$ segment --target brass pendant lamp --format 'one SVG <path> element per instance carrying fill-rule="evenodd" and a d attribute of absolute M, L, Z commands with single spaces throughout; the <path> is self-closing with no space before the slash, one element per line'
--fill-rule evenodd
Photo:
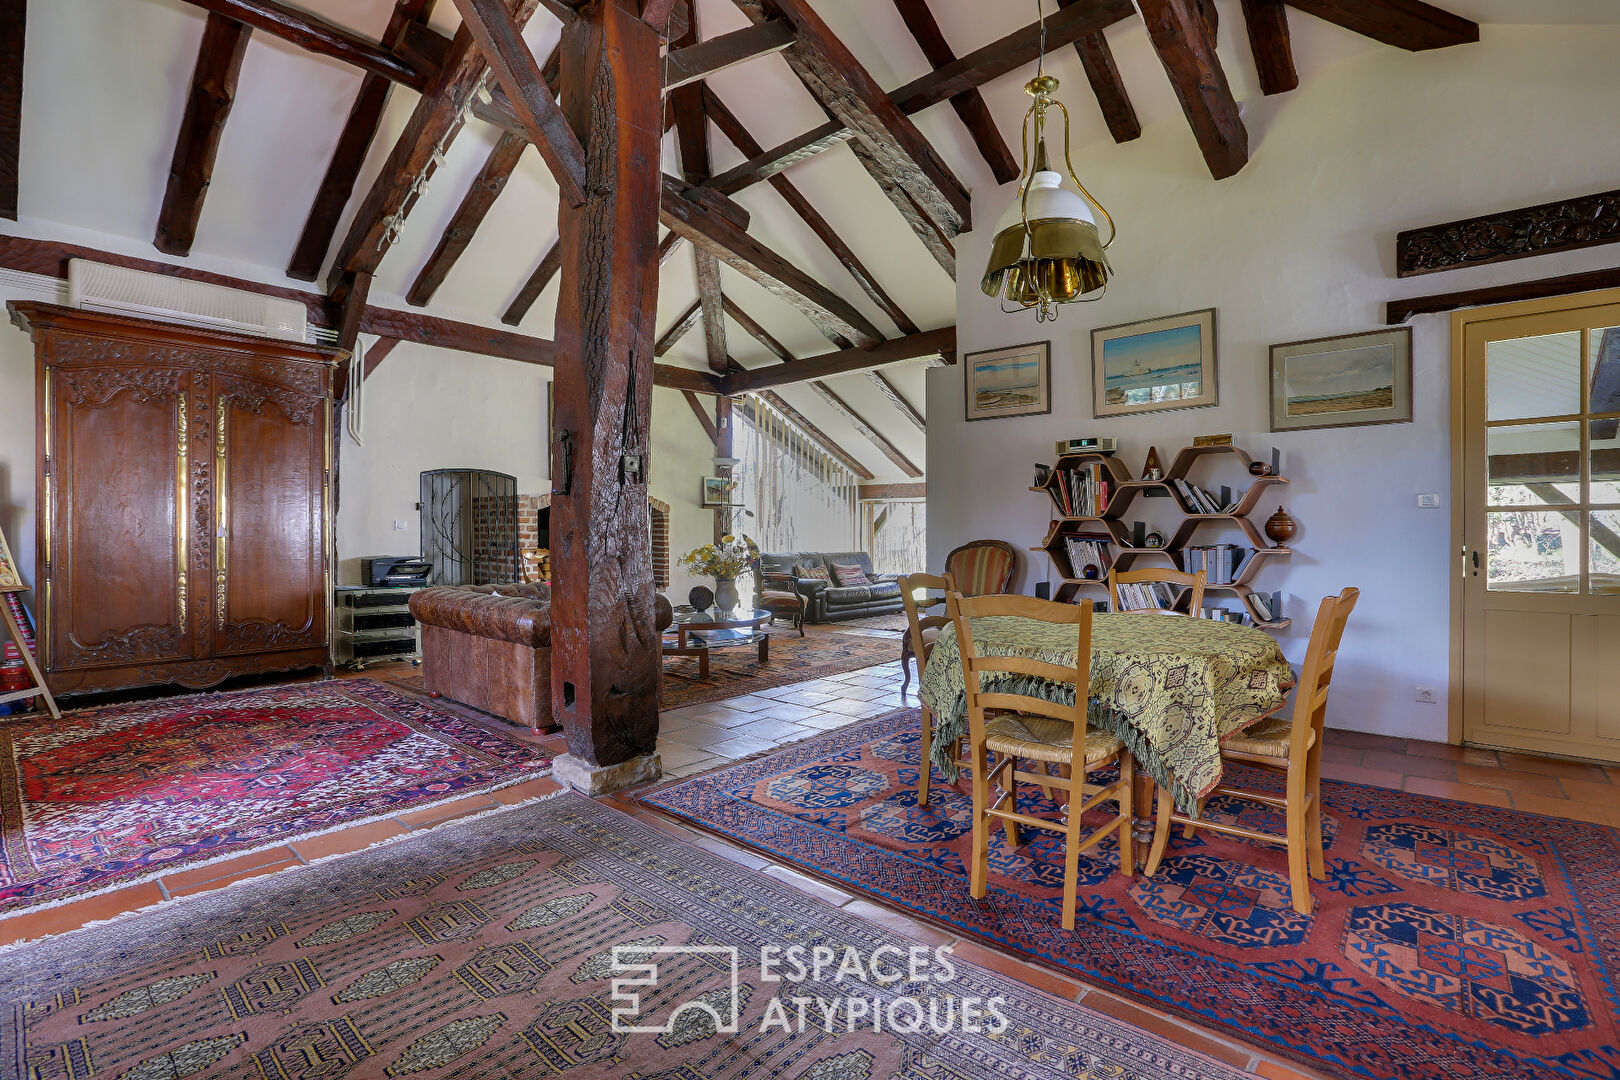
<path fill-rule="evenodd" d="M 1052 98 L 1060 80 L 1044 73 L 1045 32 L 1043 2 L 1036 0 L 1041 22 L 1041 49 L 1037 75 L 1024 86 L 1032 101 L 1023 123 L 1023 168 L 1018 195 L 999 222 L 981 287 L 986 295 L 1001 298 L 1003 310 L 1010 313 L 1034 309 L 1039 323 L 1057 319 L 1057 305 L 1101 299 L 1112 271 L 1105 252 L 1117 233 L 1112 218 L 1079 181 L 1070 160 L 1069 115 L 1065 106 Z M 1045 139 L 1046 113 L 1053 105 L 1062 112 L 1064 128 L 1063 164 L 1074 190 L 1065 183 L 1065 175 L 1050 167 Z M 1108 225 L 1108 240 L 1102 241 L 1097 224 L 1098 213 Z"/>

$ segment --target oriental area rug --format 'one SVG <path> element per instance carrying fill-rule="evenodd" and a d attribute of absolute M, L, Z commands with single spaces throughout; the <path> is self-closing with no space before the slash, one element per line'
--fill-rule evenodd
<path fill-rule="evenodd" d="M 1063 850 L 1059 835 L 1024 829 L 1026 845 L 1012 850 L 999 830 L 992 835 L 989 896 L 978 902 L 968 895 L 971 789 L 966 779 L 951 787 L 936 770 L 930 807 L 917 804 L 919 713 L 905 709 L 639 795 L 644 802 L 854 890 L 1092 983 L 1110 986 L 1333 1074 L 1386 1080 L 1616 1080 L 1620 1068 L 1620 830 L 1359 785 L 1323 781 L 1327 881 L 1312 883 L 1313 914 L 1292 910 L 1284 849 L 1201 832 L 1191 840 L 1177 833 L 1156 876 L 1120 876 L 1114 838 L 1080 856 L 1079 918 L 1073 933 L 1059 927 Z M 1213 819 L 1281 833 L 1282 817 L 1274 810 L 1220 797 L 1205 808 Z M 1019 800 L 1024 810 L 1055 818 L 1060 809 L 1027 787 Z M 1280 793 L 1280 786 L 1253 770 L 1232 770 L 1243 786 Z"/>
<path fill-rule="evenodd" d="M 564 1075 L 581 1080 L 972 1080 L 1183 1079 L 1242 1080 L 1234 1069 L 1073 1003 L 919 947 L 922 963 L 912 975 L 912 942 L 575 794 L 567 793 L 477 819 L 0 953 L 0 1068 L 18 1076 L 326 1080 L 428 1075 L 462 1080 L 523 1080 Z M 764 947 L 822 949 L 839 960 L 816 979 L 808 966 L 760 969 Z M 971 1002 L 993 1002 L 1000 1021 L 953 1022 Z M 801 1025 L 796 1002 L 812 995 L 831 1004 L 829 1017 L 810 1007 Z M 902 998 L 930 1018 L 919 1028 Z"/>
<path fill-rule="evenodd" d="M 759 665 L 755 649 L 746 646 L 711 650 L 709 678 L 697 680 L 698 661 L 690 657 L 665 657 L 664 662 L 663 695 L 660 708 L 665 711 L 744 695 L 779 686 L 806 681 L 898 660 L 901 651 L 898 638 L 847 634 L 807 626 L 805 637 L 799 637 L 796 631 L 779 629 L 770 636 L 768 664 Z"/>
<path fill-rule="evenodd" d="M 0 724 L 0 918 L 331 830 L 517 784 L 550 772 L 551 755 L 368 679 L 351 679 L 199 695 L 66 712 L 60 721 L 34 715 Z"/>

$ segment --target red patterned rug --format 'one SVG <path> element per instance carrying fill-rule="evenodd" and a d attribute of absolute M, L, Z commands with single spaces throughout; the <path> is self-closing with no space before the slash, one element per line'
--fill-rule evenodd
<path fill-rule="evenodd" d="M 965 1080 L 1245 1080 L 1241 1071 L 1122 1022 L 910 942 L 898 935 L 571 793 L 304 869 L 284 872 L 0 954 L 0 1076 L 41 1078 L 369 1080 L 416 1075 L 441 1080 Z M 773 973 L 762 970 L 761 949 L 810 949 L 839 963 L 778 963 Z"/>
<path fill-rule="evenodd" d="M 0 725 L 0 918 L 330 830 L 516 784 L 550 772 L 550 755 L 372 681 L 353 679 L 192 696 L 68 712 L 59 722 L 38 715 Z"/>
<path fill-rule="evenodd" d="M 916 710 L 901 711 L 641 794 L 642 801 L 831 880 L 1096 984 L 1106 984 L 1338 1075 L 1396 1080 L 1617 1080 L 1620 1066 L 1620 830 L 1359 785 L 1323 782 L 1327 880 L 1311 886 L 1317 907 L 1309 916 L 1292 910 L 1283 849 L 1209 834 L 1174 839 L 1158 875 L 1125 879 L 1112 841 L 1080 857 L 1079 921 L 1073 933 L 1059 927 L 1063 851 L 1058 836 L 1028 829 L 1029 844 L 1012 850 L 999 830 L 992 835 L 990 895 L 978 902 L 968 896 L 965 861 L 970 843 L 970 785 L 947 786 L 936 771 L 931 806 L 918 807 L 919 730 Z M 1280 814 L 1225 798 L 1210 800 L 1206 813 L 1251 827 L 1281 832 Z M 1055 817 L 1059 809 L 1028 787 L 1019 801 L 1024 810 Z M 1243 769 L 1240 782 L 1260 789 L 1270 781 Z"/>

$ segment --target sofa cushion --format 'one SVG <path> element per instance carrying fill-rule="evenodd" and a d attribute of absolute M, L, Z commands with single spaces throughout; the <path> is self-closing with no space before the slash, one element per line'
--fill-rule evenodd
<path fill-rule="evenodd" d="M 871 597 L 874 601 L 890 599 L 898 599 L 901 595 L 899 583 L 889 580 L 875 582 L 870 586 Z"/>
<path fill-rule="evenodd" d="M 845 587 L 839 586 L 834 586 L 826 589 L 824 594 L 829 605 L 846 606 L 870 602 L 872 596 L 870 587 L 862 586 Z"/>
<path fill-rule="evenodd" d="M 795 573 L 798 578 L 809 580 L 831 581 L 828 567 L 818 564 L 802 564 L 795 568 Z"/>
<path fill-rule="evenodd" d="M 858 563 L 833 563 L 832 568 L 832 574 L 839 586 L 850 587 L 870 586 L 872 583 L 863 568 Z"/>

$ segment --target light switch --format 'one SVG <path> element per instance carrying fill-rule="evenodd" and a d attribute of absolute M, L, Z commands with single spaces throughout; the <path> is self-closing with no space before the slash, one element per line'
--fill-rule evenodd
<path fill-rule="evenodd" d="M 403 520 L 396 519 L 392 522 L 394 531 L 405 531 L 408 527 L 407 522 Z"/>
<path fill-rule="evenodd" d="M 1436 509 L 1440 508 L 1440 496 L 1436 493 L 1417 494 L 1417 504 L 1420 509 Z"/>

